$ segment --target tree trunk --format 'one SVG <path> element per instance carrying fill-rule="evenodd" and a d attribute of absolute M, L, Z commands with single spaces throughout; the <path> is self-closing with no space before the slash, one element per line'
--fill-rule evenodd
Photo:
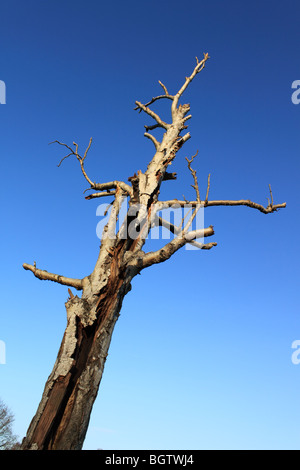
<path fill-rule="evenodd" d="M 130 289 L 130 282 L 132 278 L 129 272 L 123 275 L 118 271 L 111 269 L 111 274 L 98 295 L 89 295 L 89 299 L 85 298 L 84 291 L 81 299 L 74 295 L 66 302 L 67 318 L 67 325 L 56 361 L 52 372 L 48 378 L 40 404 L 22 444 L 22 449 L 43 450 L 81 450 L 86 433 L 93 404 L 97 395 L 114 327 L 118 318 L 124 296 Z"/>

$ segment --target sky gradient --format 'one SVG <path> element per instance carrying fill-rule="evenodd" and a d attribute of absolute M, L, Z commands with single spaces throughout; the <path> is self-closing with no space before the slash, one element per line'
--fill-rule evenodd
<path fill-rule="evenodd" d="M 83 151 L 92 135 L 94 141 L 85 165 L 91 179 L 101 183 L 115 179 L 125 180 L 140 168 L 143 172 L 153 154 L 153 144 L 143 136 L 148 117 L 133 110 L 135 99 L 145 103 L 160 92 L 159 79 L 166 85 L 170 93 L 176 92 L 195 66 L 195 56 L 208 52 L 211 58 L 203 71 L 197 76 L 180 102 L 191 104 L 190 139 L 178 154 L 170 170 L 178 173 L 177 181 L 165 182 L 160 198 L 194 198 L 191 178 L 185 159 L 200 150 L 194 163 L 203 195 L 206 190 L 207 175 L 211 173 L 211 199 L 249 199 L 266 205 L 271 183 L 275 203 L 287 202 L 286 208 L 268 216 L 247 207 L 214 207 L 205 209 L 205 226 L 213 225 L 218 246 L 209 251 L 180 250 L 171 260 L 148 269 L 134 279 L 131 293 L 126 296 L 113 338 L 84 447 L 92 449 L 300 449 L 299 410 L 300 365 L 292 363 L 292 342 L 300 340 L 299 293 L 299 204 L 300 106 L 291 101 L 293 81 L 300 80 L 300 5 L 298 1 L 184 1 L 126 1 L 13 0 L 0 2 L 1 79 L 6 85 L 6 105 L 0 105 L 1 205 L 2 210 L 0 341 L 5 342 L 6 364 L 0 364 L 0 397 L 15 414 L 14 430 L 22 439 L 35 412 L 58 351 L 66 323 L 67 287 L 37 279 L 21 265 L 36 261 L 39 268 L 78 279 L 90 273 L 95 265 L 100 242 L 96 235 L 98 200 L 85 201 L 83 193 L 87 186 L 76 160 L 70 158 L 57 167 L 64 154 L 60 147 L 47 144 L 56 139 L 71 144 L 75 140 Z M 170 111 L 167 102 L 156 107 L 167 121 Z"/>

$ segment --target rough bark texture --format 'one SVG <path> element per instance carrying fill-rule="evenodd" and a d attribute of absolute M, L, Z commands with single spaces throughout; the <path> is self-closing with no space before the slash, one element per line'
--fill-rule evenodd
<path fill-rule="evenodd" d="M 75 295 L 66 302 L 67 320 L 67 325 L 56 361 L 52 372 L 47 381 L 41 401 L 35 416 L 32 421 L 22 445 L 22 449 L 75 450 L 81 449 L 86 433 L 93 404 L 97 394 L 115 324 L 118 318 L 124 296 L 130 289 L 130 283 L 132 275 L 128 269 L 126 273 L 121 273 L 118 264 L 118 256 L 112 257 L 108 255 L 110 259 L 110 268 L 105 267 L 104 279 L 99 279 L 101 287 L 98 295 L 91 295 L 91 283 L 87 282 L 81 299 Z"/>
<path fill-rule="evenodd" d="M 202 249 L 208 250 L 216 246 L 216 242 L 200 243 L 199 238 L 214 236 L 213 226 L 193 229 L 192 224 L 200 207 L 245 205 L 267 214 L 284 207 L 286 203 L 274 205 L 271 187 L 269 204 L 266 208 L 259 204 L 243 199 L 238 201 L 222 200 L 209 201 L 210 179 L 209 174 L 205 200 L 201 200 L 196 172 L 191 166 L 195 156 L 187 160 L 193 178 L 196 195 L 196 201 L 180 201 L 176 199 L 168 201 L 159 201 L 160 187 L 163 181 L 171 181 L 176 179 L 176 173 L 168 173 L 167 169 L 174 159 L 178 151 L 190 137 L 189 133 L 181 134 L 187 127 L 186 123 L 191 117 L 189 104 L 178 104 L 179 99 L 196 74 L 203 70 L 209 55 L 205 53 L 202 62 L 197 59 L 197 65 L 176 94 L 171 96 L 166 87 L 159 82 L 165 93 L 152 99 L 145 105 L 136 101 L 136 109 L 145 113 L 155 121 L 154 125 L 146 126 L 145 137 L 152 141 L 156 150 L 145 172 L 139 171 L 127 179 L 130 184 L 115 180 L 105 183 L 94 183 L 87 175 L 84 165 L 87 154 L 91 145 L 92 139 L 82 157 L 78 152 L 78 145 L 73 142 L 74 148 L 60 142 L 55 142 L 68 149 L 68 153 L 61 161 L 70 156 L 75 156 L 79 162 L 83 176 L 90 185 L 89 190 L 98 190 L 85 198 L 113 197 L 113 201 L 109 204 L 110 215 L 103 231 L 99 255 L 93 271 L 90 275 L 81 279 L 74 279 L 45 271 L 37 268 L 36 263 L 23 265 L 24 269 L 32 271 L 38 279 L 56 282 L 82 291 L 82 297 L 74 296 L 69 289 L 70 297 L 66 303 L 67 325 L 53 370 L 47 381 L 41 401 L 22 444 L 22 449 L 59 450 L 70 450 L 81 449 L 86 433 L 93 404 L 97 394 L 114 328 L 121 308 L 124 297 L 131 287 L 131 281 L 141 270 L 154 264 L 166 261 L 178 250 L 188 243 Z M 151 228 L 156 225 L 165 227 L 174 235 L 173 239 L 157 251 L 145 253 L 142 249 Z M 158 211 L 174 206 L 182 208 L 186 203 L 192 208 L 188 220 L 185 215 L 178 227 L 158 216 Z M 152 103 L 164 99 L 171 100 L 172 123 L 165 123 L 159 115 L 149 108 Z M 129 208 L 124 220 L 117 230 L 117 221 L 122 203 L 127 197 Z M 158 128 L 164 128 L 164 135 L 160 143 L 149 131 Z"/>

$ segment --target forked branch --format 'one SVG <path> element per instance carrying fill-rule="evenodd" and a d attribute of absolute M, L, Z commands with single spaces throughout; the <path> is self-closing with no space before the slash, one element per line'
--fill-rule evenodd
<path fill-rule="evenodd" d="M 190 171 L 192 174 L 194 181 L 194 185 L 192 185 L 196 192 L 198 204 L 199 203 L 201 202 L 200 195 L 199 187 L 196 172 L 197 171 L 191 168 L 191 164 L 196 156 L 198 155 L 198 149 L 196 153 L 196 154 L 193 155 L 190 160 L 186 157 L 186 159 L 188 163 L 188 167 Z"/>
<path fill-rule="evenodd" d="M 84 167 L 84 161 L 91 146 L 92 141 L 92 137 L 91 137 L 87 148 L 86 148 L 83 158 L 78 152 L 78 144 L 74 142 L 73 143 L 74 147 L 75 145 L 75 150 L 66 144 L 56 140 L 50 143 L 50 144 L 54 143 L 58 143 L 60 145 L 66 147 L 69 151 L 70 149 L 70 153 L 62 158 L 58 165 L 58 168 L 64 160 L 70 156 L 73 155 L 76 157 L 80 164 L 82 172 L 86 180 L 88 181 L 92 188 L 93 188 L 95 183 L 93 183 L 87 175 L 85 170 Z"/>
<path fill-rule="evenodd" d="M 57 143 L 62 146 L 66 147 L 70 152 L 59 161 L 58 168 L 64 160 L 72 155 L 76 157 L 80 164 L 83 175 L 90 185 L 90 187 L 84 191 L 95 189 L 100 191 L 107 190 L 107 192 L 97 193 L 86 197 L 86 199 L 90 199 L 94 198 L 99 197 L 109 196 L 114 194 L 114 192 L 108 190 L 115 189 L 119 186 L 122 190 L 130 196 L 132 196 L 132 191 L 131 187 L 122 181 L 115 181 L 104 183 L 96 183 L 91 181 L 86 172 L 84 166 L 84 162 L 86 158 L 92 143 L 92 139 L 91 137 L 89 143 L 82 157 L 78 152 L 78 144 L 74 142 L 75 150 L 68 145 L 57 140 L 49 143 Z"/>
<path fill-rule="evenodd" d="M 185 233 L 184 231 L 174 239 L 167 244 L 159 250 L 153 252 L 149 252 L 144 255 L 141 261 L 141 269 L 151 266 L 151 265 L 163 262 L 169 259 L 170 257 L 187 243 L 197 239 L 198 238 L 208 237 L 214 235 L 214 231 L 212 225 L 210 227 L 189 232 Z M 216 243 L 210 243 L 212 244 L 207 244 L 206 249 L 212 248 L 212 246 L 216 246 Z"/>
<path fill-rule="evenodd" d="M 159 82 L 165 93 L 164 95 L 159 95 L 155 97 L 154 97 L 147 103 L 144 105 L 147 107 L 154 103 L 155 101 L 163 99 L 168 99 L 173 100 L 174 98 L 174 96 L 169 94 L 167 89 L 165 85 L 160 81 Z M 140 113 L 142 111 L 142 109 L 138 104 L 134 109 L 134 110 L 138 110 L 138 108 Z"/>

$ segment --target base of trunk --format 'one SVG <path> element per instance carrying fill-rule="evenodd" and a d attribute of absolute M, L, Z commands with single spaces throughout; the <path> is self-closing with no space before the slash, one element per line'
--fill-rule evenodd
<path fill-rule="evenodd" d="M 91 412 L 99 387 L 115 324 L 118 318 L 123 299 L 130 287 L 130 279 L 119 279 L 113 287 L 108 283 L 99 296 L 95 306 L 91 307 L 87 301 L 74 297 L 66 303 L 68 322 L 56 362 L 46 384 L 41 402 L 21 446 L 22 450 L 81 450 L 88 426 Z M 88 318 L 94 318 L 93 322 L 88 322 Z"/>

